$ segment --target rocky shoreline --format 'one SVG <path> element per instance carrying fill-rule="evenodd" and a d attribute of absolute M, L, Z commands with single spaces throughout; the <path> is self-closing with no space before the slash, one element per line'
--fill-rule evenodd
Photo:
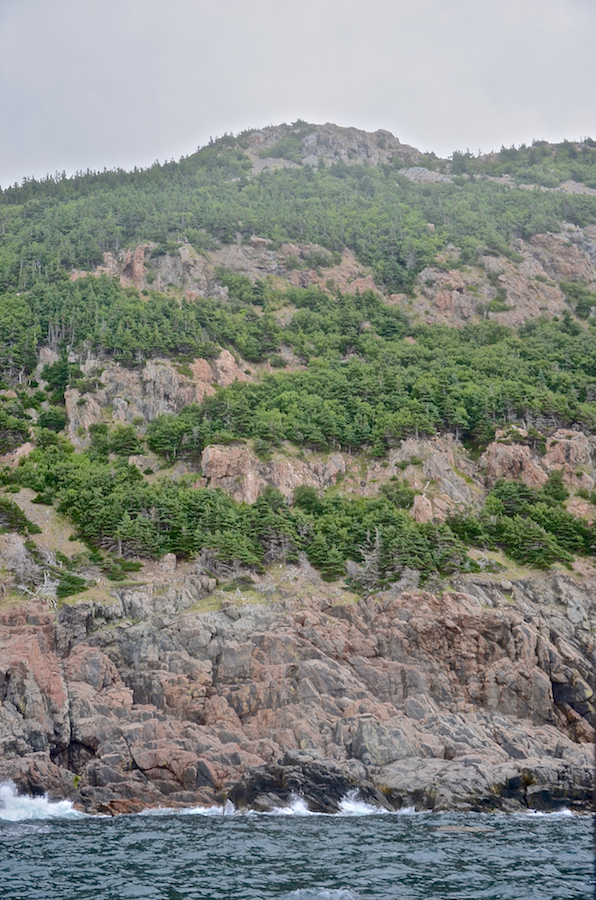
<path fill-rule="evenodd" d="M 171 807 L 222 804 L 227 798 L 238 808 L 269 810 L 299 795 L 311 810 L 335 812 L 346 793 L 381 807 L 439 810 L 588 810 L 593 788 L 592 674 L 588 661 L 596 625 L 596 585 L 588 574 L 575 577 L 558 572 L 510 583 L 494 577 L 465 576 L 441 594 L 397 590 L 359 599 L 303 570 L 281 568 L 275 579 L 269 575 L 255 582 L 247 599 L 238 588 L 214 610 L 198 612 L 191 609 L 213 589 L 213 582 L 198 572 L 164 586 L 142 585 L 118 589 L 110 601 L 80 599 L 55 611 L 36 602 L 6 610 L 0 615 L 0 781 L 13 780 L 20 792 L 73 800 L 85 812 L 119 814 L 156 806 Z"/>

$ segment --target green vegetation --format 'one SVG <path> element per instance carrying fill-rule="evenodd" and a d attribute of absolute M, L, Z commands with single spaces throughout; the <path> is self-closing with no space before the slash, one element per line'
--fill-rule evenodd
<path fill-rule="evenodd" d="M 27 423 L 28 418 L 22 409 L 14 406 L 13 404 L 4 404 L 0 406 L 0 455 L 9 452 L 19 446 L 28 439 L 29 433 L 29 427 Z"/>
<path fill-rule="evenodd" d="M 590 317 L 592 308 L 596 308 L 596 292 L 591 292 L 587 286 L 580 282 L 561 282 L 560 286 L 567 298 L 573 306 L 577 316 L 582 319 L 586 319 Z"/>
<path fill-rule="evenodd" d="M 74 387 L 84 395 L 100 388 L 101 367 L 85 376 L 78 364 L 91 356 L 137 367 L 152 357 L 172 357 L 183 376 L 195 357 L 212 359 L 224 348 L 254 364 L 269 362 L 274 371 L 249 383 L 235 383 L 174 415 L 162 415 L 148 425 L 146 444 L 164 460 L 197 459 L 205 445 L 249 440 L 263 460 L 284 443 L 324 451 L 340 449 L 380 458 L 405 439 L 451 432 L 476 452 L 494 438 L 495 428 L 523 422 L 531 445 L 540 448 L 549 429 L 577 425 L 590 434 L 596 427 L 596 294 L 580 281 L 560 284 L 570 305 L 560 321 L 537 320 L 516 331 L 489 321 L 459 329 L 412 324 L 401 307 L 370 292 L 352 294 L 308 288 L 282 288 L 274 276 L 255 280 L 220 266 L 213 275 L 224 290 L 218 297 L 182 298 L 183 289 L 157 293 L 151 262 L 190 244 L 199 254 L 259 234 L 278 250 L 284 242 L 317 245 L 286 260 L 289 268 L 322 270 L 338 263 L 348 247 L 388 292 L 411 292 L 419 273 L 445 251 L 457 268 L 476 263 L 481 255 L 502 255 L 517 262 L 511 239 L 557 230 L 563 221 L 583 226 L 596 220 L 595 196 L 520 189 L 491 180 L 509 174 L 511 183 L 551 188 L 570 178 L 596 188 L 596 143 L 546 145 L 542 142 L 481 158 L 457 152 L 449 162 L 427 154 L 422 164 L 452 174 L 452 182 L 416 185 L 399 173 L 403 159 L 375 167 L 363 165 L 293 168 L 251 176 L 245 135 L 224 137 L 185 159 L 129 173 L 117 171 L 31 181 L 0 192 L 0 453 L 7 453 L 31 438 L 37 449 L 1 476 L 6 489 L 32 488 L 39 503 L 55 503 L 90 548 L 89 560 L 113 580 L 122 580 L 139 565 L 135 558 L 173 552 L 185 558 L 204 550 L 214 567 L 231 562 L 260 570 L 274 560 L 296 560 L 302 552 L 327 580 L 344 576 L 348 559 L 354 587 L 368 591 L 398 581 L 405 569 L 418 569 L 423 580 L 475 567 L 466 547 L 501 547 L 516 561 L 542 568 L 594 550 L 594 529 L 565 512 L 563 485 L 553 478 L 539 491 L 509 481 L 495 484 L 480 513 L 462 512 L 443 525 L 415 523 L 408 511 L 416 495 L 403 478 L 392 478 L 373 499 L 352 499 L 299 487 L 290 506 L 278 491 L 268 490 L 252 506 L 236 503 L 220 491 L 192 487 L 193 479 L 146 478 L 126 461 L 144 449 L 136 425 L 91 425 L 89 449 L 77 453 L 61 434 L 66 424 L 65 391 Z M 148 288 L 140 292 L 104 275 L 70 278 L 73 269 L 93 270 L 106 253 L 117 253 L 150 241 Z M 74 560 L 51 567 L 61 598 L 87 588 Z M 301 140 L 314 126 L 300 123 L 265 154 L 300 162 Z M 0 527 L 30 535 L 37 529 L 7 497 L 0 497 Z M 498 272 L 488 275 L 496 295 L 478 313 L 510 309 Z M 59 359 L 43 369 L 38 383 L 31 381 L 40 346 L 52 347 Z M 415 456 L 401 466 L 422 464 Z"/>
<path fill-rule="evenodd" d="M 58 599 L 63 599 L 69 596 L 75 595 L 88 589 L 87 582 L 82 578 L 71 572 L 66 572 L 61 575 L 57 588 L 56 594 Z"/>
<path fill-rule="evenodd" d="M 73 283 L 66 278 L 49 285 L 38 282 L 28 293 L 29 315 L 18 319 L 16 313 L 23 303 L 21 297 L 7 295 L 0 306 L 0 335 L 2 317 L 12 317 L 11 334 L 6 339 L 10 351 L 0 352 L 0 376 L 12 377 L 19 372 L 30 373 L 36 364 L 36 345 L 48 344 L 57 350 L 67 347 L 81 351 L 87 348 L 129 365 L 138 364 L 149 357 L 188 355 L 210 357 L 218 352 L 216 344 L 234 347 L 247 359 L 258 361 L 277 349 L 278 331 L 270 315 L 257 316 L 252 305 L 244 300 L 234 299 L 224 305 L 214 299 L 205 299 L 198 303 L 178 302 L 174 299 L 152 292 L 146 300 L 134 289 L 123 289 L 118 283 L 104 276 L 83 278 Z M 77 368 L 62 361 L 46 368 L 43 377 L 49 379 L 54 403 L 56 393 L 62 394 L 68 381 L 78 377 L 81 387 L 85 388 L 84 380 Z"/>
<path fill-rule="evenodd" d="M 546 484 L 540 489 L 529 488 L 523 483 L 504 480 L 498 481 L 488 496 L 480 515 L 462 514 L 451 517 L 448 521 L 455 534 L 466 543 L 492 548 L 496 545 L 502 547 L 511 558 L 523 564 L 539 568 L 547 568 L 556 561 L 567 565 L 573 560 L 573 554 L 589 554 L 595 550 L 596 534 L 594 527 L 568 513 L 562 504 L 568 498 L 568 493 L 562 482 L 561 472 L 551 473 Z"/>
<path fill-rule="evenodd" d="M 251 164 L 242 151 L 243 135 L 228 136 L 177 163 L 156 164 L 145 171 L 92 173 L 69 178 L 34 179 L 0 192 L 0 288 L 7 292 L 54 284 L 69 268 L 91 269 L 103 261 L 103 252 L 115 252 L 144 240 L 156 243 L 155 254 L 175 251 L 186 239 L 200 251 L 218 241 L 229 242 L 255 233 L 278 243 L 288 240 L 321 244 L 331 252 L 351 248 L 361 261 L 372 266 L 378 281 L 392 290 L 409 290 L 417 274 L 451 243 L 462 248 L 462 261 L 474 261 L 480 251 L 510 254 L 511 238 L 556 230 L 561 221 L 585 224 L 596 216 L 596 197 L 514 190 L 480 176 L 512 173 L 516 180 L 550 186 L 570 177 L 596 187 L 596 149 L 587 141 L 577 151 L 572 144 L 538 145 L 521 150 L 503 150 L 492 160 L 474 158 L 469 154 L 454 154 L 450 167 L 456 183 L 414 185 L 398 174 L 402 160 L 375 167 L 340 164 L 314 171 L 310 167 L 286 169 L 247 178 Z M 296 151 L 297 135 L 290 135 L 275 150 L 290 159 Z M 443 170 L 448 163 L 429 156 L 424 163 Z M 28 315 L 22 304 L 14 314 Z"/>
<path fill-rule="evenodd" d="M 123 460 L 112 463 L 92 450 L 76 454 L 66 445 L 35 450 L 11 478 L 41 493 L 45 503 L 55 499 L 59 510 L 75 521 L 80 535 L 89 545 L 119 556 L 97 557 L 108 577 L 120 581 L 135 564 L 125 558 L 138 555 L 158 557 L 169 551 L 186 558 L 207 547 L 215 559 L 260 569 L 275 560 L 292 561 L 301 550 L 326 579 L 333 580 L 345 574 L 345 559 L 354 560 L 362 569 L 353 584 L 372 590 L 398 579 L 405 568 L 419 570 L 423 580 L 437 573 L 444 574 L 473 568 L 474 564 L 466 555 L 466 546 L 502 547 L 516 561 L 543 569 L 555 562 L 569 563 L 574 555 L 594 552 L 595 529 L 565 511 L 562 503 L 568 497 L 559 473 L 554 473 L 542 489 L 532 489 L 519 482 L 498 481 L 479 515 L 464 512 L 451 517 L 445 525 L 415 523 L 406 511 L 414 499 L 414 491 L 400 478 L 392 478 L 374 499 L 347 499 L 336 494 L 320 496 L 314 488 L 300 487 L 295 490 L 293 507 L 288 507 L 281 493 L 270 488 L 252 505 L 236 503 L 221 491 L 191 488 L 192 477 L 178 482 L 163 480 L 148 485 L 137 470 Z M 2 500 L 10 511 L 15 505 Z"/>
<path fill-rule="evenodd" d="M 268 338 L 267 352 L 281 345 L 292 347 L 308 365 L 303 371 L 274 373 L 252 383 L 234 383 L 198 405 L 187 406 L 178 416 L 160 416 L 148 426 L 147 443 L 162 458 L 197 457 L 206 444 L 251 439 L 261 454 L 286 441 L 321 449 L 339 448 L 381 455 L 407 437 L 450 431 L 476 446 L 493 439 L 495 427 L 522 420 L 529 429 L 529 443 L 540 446 L 545 428 L 578 423 L 588 432 L 595 428 L 596 331 L 578 325 L 569 315 L 559 322 L 537 321 L 516 332 L 488 321 L 457 330 L 442 326 L 411 326 L 399 308 L 385 305 L 373 292 L 333 298 L 316 289 L 291 289 L 282 297 L 266 298 L 259 317 L 248 300 L 235 297 L 253 286 L 238 277 L 229 280 L 230 306 L 221 309 L 223 317 L 207 324 L 213 336 L 224 321 L 237 346 L 252 315 Z M 375 500 L 349 501 L 340 497 L 316 498 L 300 492 L 290 510 L 276 494 L 250 508 L 239 505 L 220 493 L 162 481 L 149 485 L 126 460 L 142 449 L 134 426 L 92 425 L 90 450 L 78 454 L 56 433 L 64 424 L 64 408 L 40 401 L 39 394 L 59 404 L 69 383 L 80 383 L 81 372 L 64 357 L 42 373 L 49 386 L 30 400 L 42 406 L 37 429 L 38 449 L 6 478 L 8 484 L 36 489 L 39 502 L 54 503 L 77 524 L 80 536 L 91 546 L 117 554 L 104 564 L 107 575 L 115 580 L 125 578 L 125 557 L 173 552 L 186 557 L 206 548 L 217 558 L 259 568 L 276 558 L 292 559 L 302 550 L 327 579 L 343 574 L 347 558 L 362 566 L 361 587 L 387 584 L 405 568 L 418 568 L 423 578 L 470 567 L 465 545 L 502 546 L 514 559 L 538 566 L 570 561 L 570 554 L 592 552 L 592 530 L 566 513 L 559 498 L 524 493 L 524 504 L 499 508 L 503 499 L 495 487 L 481 516 L 460 516 L 443 526 L 415 524 L 405 511 L 413 502 L 413 491 L 400 479 L 389 481 Z M 121 289 L 105 279 L 88 279 L 73 286 L 81 290 L 80 340 L 88 340 L 82 324 L 86 291 L 116 296 Z M 28 429 L 23 399 L 7 401 L 2 409 L 18 443 Z M 296 309 L 288 325 L 278 325 L 273 313 L 273 303 L 284 303 Z M 120 340 L 124 345 L 128 332 L 120 327 Z M 201 315 L 211 306 L 196 304 Z"/>
<path fill-rule="evenodd" d="M 178 416 L 160 416 L 148 428 L 148 444 L 155 452 L 172 459 L 182 454 L 197 455 L 206 444 L 251 438 L 276 446 L 285 440 L 318 448 L 366 449 L 381 455 L 407 437 L 428 435 L 448 430 L 471 442 L 486 443 L 500 424 L 522 420 L 527 425 L 570 425 L 577 423 L 590 432 L 595 426 L 594 375 L 596 360 L 596 332 L 577 327 L 572 321 L 531 323 L 518 332 L 490 322 L 455 330 L 441 325 L 408 329 L 401 314 L 389 317 L 394 308 L 384 307 L 374 295 L 320 301 L 325 313 L 300 310 L 285 331 L 283 340 L 306 349 L 319 341 L 325 356 L 314 359 L 306 371 L 271 374 L 258 383 L 230 385 L 198 405 L 187 406 Z M 400 337 L 407 329 L 415 336 L 416 344 L 405 343 Z M 365 314 L 373 324 L 363 332 L 360 325 Z M 336 307 L 337 321 L 325 308 Z"/>
<path fill-rule="evenodd" d="M 4 496 L 0 496 L 0 532 L 16 532 L 24 535 L 41 533 L 41 528 L 29 520 L 28 518 L 17 505 Z"/>
<path fill-rule="evenodd" d="M 450 167 L 451 174 L 458 175 L 499 177 L 510 175 L 516 184 L 530 184 L 554 188 L 564 181 L 573 180 L 584 184 L 589 187 L 596 188 L 596 142 L 588 138 L 579 145 L 565 140 L 558 144 L 551 144 L 545 141 L 534 141 L 531 146 L 522 145 L 518 148 L 512 147 L 508 148 L 502 147 L 499 153 L 476 157 L 468 151 L 454 153 Z M 441 162 L 431 158 L 427 164 L 434 167 Z"/>
<path fill-rule="evenodd" d="M 394 481 L 386 496 L 368 500 L 350 500 L 340 497 L 319 497 L 312 488 L 297 488 L 294 507 L 288 507 L 279 491 L 269 489 L 252 505 L 236 503 L 222 492 L 189 487 L 188 481 L 146 483 L 134 466 L 100 459 L 95 452 L 75 453 L 66 446 L 35 450 L 15 474 L 19 483 L 42 493 L 45 502 L 53 498 L 58 508 L 75 522 L 80 535 L 89 545 L 125 556 L 160 556 L 168 551 L 188 557 L 207 547 L 216 559 L 235 562 L 258 569 L 276 560 L 295 560 L 302 549 L 325 578 L 334 579 L 345 573 L 345 560 L 349 558 L 362 565 L 366 586 L 379 586 L 397 579 L 404 567 L 419 569 L 424 579 L 437 572 L 446 573 L 472 566 L 465 547 L 448 526 L 416 523 L 401 507 L 410 505 L 412 498 L 403 484 Z M 118 562 L 112 558 L 103 564 L 109 572 Z"/>

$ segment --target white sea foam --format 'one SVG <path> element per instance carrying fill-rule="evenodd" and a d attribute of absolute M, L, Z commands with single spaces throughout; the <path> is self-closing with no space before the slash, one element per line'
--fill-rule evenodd
<path fill-rule="evenodd" d="M 76 818 L 85 815 L 75 810 L 72 803 L 67 800 L 52 802 L 46 796 L 40 797 L 18 796 L 15 785 L 11 782 L 0 783 L 0 820 L 11 822 L 16 822 L 33 819 L 38 820 L 57 818 Z"/>
<path fill-rule="evenodd" d="M 302 798 L 293 795 L 290 804 L 285 807 L 278 807 L 268 812 L 262 812 L 253 810 L 241 811 L 236 809 L 231 801 L 227 800 L 224 806 L 177 808 L 162 807 L 145 809 L 138 815 L 145 816 L 161 816 L 166 815 L 218 817 L 227 816 L 305 816 L 320 815 L 310 811 Z"/>
<path fill-rule="evenodd" d="M 237 812 L 233 804 L 230 800 L 226 800 L 226 803 L 222 806 L 206 808 L 197 807 L 181 810 L 181 814 L 192 815 L 215 816 L 233 816 Z"/>
<path fill-rule="evenodd" d="M 358 896 L 349 890 L 343 889 L 308 888 L 295 890 L 288 894 L 284 895 L 283 900 L 358 900 Z"/>
<path fill-rule="evenodd" d="M 366 803 L 358 799 L 358 791 L 354 790 L 345 795 L 340 802 L 338 815 L 346 817 L 366 816 L 373 815 L 387 814 L 389 811 L 383 808 L 374 806 Z"/>
<path fill-rule="evenodd" d="M 549 812 L 537 810 L 529 810 L 522 815 L 529 817 L 574 817 L 575 814 L 567 808 L 562 809 L 557 811 Z"/>
<path fill-rule="evenodd" d="M 231 801 L 227 800 L 224 806 L 180 808 L 161 807 L 155 808 L 147 808 L 137 815 L 144 816 L 155 816 L 176 815 L 185 816 L 194 815 L 208 817 L 235 816 L 269 816 L 284 817 L 295 816 L 299 817 L 335 815 L 339 817 L 355 817 L 377 815 L 412 815 L 417 813 L 413 806 L 393 811 L 371 805 L 359 800 L 357 791 L 350 791 L 339 803 L 338 814 L 329 814 L 311 811 L 302 797 L 292 794 L 288 806 L 278 807 L 266 812 L 252 810 L 242 811 L 236 809 Z"/>
<path fill-rule="evenodd" d="M 145 816 L 176 815 L 183 815 L 188 816 L 192 815 L 210 817 L 218 817 L 236 815 L 237 811 L 229 799 L 223 806 L 201 807 L 178 808 L 162 807 L 145 809 L 138 815 Z"/>
<path fill-rule="evenodd" d="M 308 816 L 317 815 L 317 813 L 313 813 L 308 807 L 304 799 L 292 794 L 290 804 L 286 807 L 279 807 L 273 810 L 269 815 L 282 816 Z"/>
<path fill-rule="evenodd" d="M 12 842 L 22 838 L 27 838 L 31 835 L 44 835 L 50 833 L 52 829 L 51 824 L 35 824 L 18 822 L 16 823 L 11 823 L 11 827 L 5 827 L 0 830 L 0 840 L 4 841 L 8 840 Z"/>

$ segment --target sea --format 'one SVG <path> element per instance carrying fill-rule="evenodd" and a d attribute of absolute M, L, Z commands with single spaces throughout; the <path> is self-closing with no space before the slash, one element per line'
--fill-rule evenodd
<path fill-rule="evenodd" d="M 234 900 L 426 900 L 589 900 L 594 897 L 591 817 L 562 812 L 551 814 L 430 813 L 405 810 L 395 813 L 381 812 L 347 795 L 337 815 L 311 814 L 300 797 L 272 813 L 237 813 L 231 806 L 179 811 L 164 809 L 114 817 L 89 816 L 76 811 L 68 801 L 52 802 L 43 797 L 20 797 L 10 783 L 0 785 L 0 899 L 5 900 Z"/>

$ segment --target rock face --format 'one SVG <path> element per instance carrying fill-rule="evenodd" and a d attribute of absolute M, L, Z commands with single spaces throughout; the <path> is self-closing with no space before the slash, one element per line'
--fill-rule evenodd
<path fill-rule="evenodd" d="M 211 361 L 196 358 L 190 367 L 193 376 L 182 375 L 169 360 L 150 360 L 140 369 L 127 369 L 111 362 L 104 366 L 100 378 L 103 387 L 96 391 L 82 394 L 76 389 L 66 390 L 65 395 L 69 437 L 74 444 L 80 446 L 85 443 L 89 426 L 108 418 L 113 422 L 129 424 L 139 420 L 149 422 L 161 414 L 178 412 L 185 406 L 194 402 L 201 402 L 205 397 L 213 394 L 216 386 L 226 386 L 237 380 L 246 381 L 251 379 L 253 370 L 249 366 L 239 367 L 231 353 L 223 349 L 217 358 Z M 84 374 L 98 367 L 97 361 L 92 360 L 83 366 Z"/>
<path fill-rule="evenodd" d="M 520 237 L 511 242 L 511 257 L 485 255 L 479 265 L 462 267 L 458 263 L 460 249 L 450 246 L 418 274 L 414 298 L 399 294 L 388 295 L 387 301 L 404 307 L 424 322 L 458 325 L 489 319 L 514 328 L 541 316 L 558 317 L 571 309 L 559 282 L 579 282 L 596 289 L 596 225 L 580 227 L 567 224 L 559 234 L 537 234 L 524 241 Z M 118 277 L 123 285 L 166 292 L 177 288 L 190 301 L 202 296 L 211 296 L 225 303 L 228 295 L 217 274 L 220 267 L 246 275 L 252 280 L 272 277 L 301 288 L 313 285 L 332 294 L 371 290 L 383 296 L 383 288 L 375 282 L 372 271 L 357 261 L 352 251 L 345 248 L 340 261 L 332 259 L 327 249 L 310 244 L 286 244 L 276 251 L 268 239 L 254 235 L 247 239 L 238 233 L 236 243 L 222 245 L 199 253 L 186 241 L 174 251 L 157 255 L 156 245 L 142 244 L 118 254 L 105 253 L 104 264 L 91 273 L 77 270 L 71 273 L 72 280 L 90 274 Z M 303 165 L 330 165 L 337 161 L 373 165 L 387 161 L 394 156 L 415 163 L 420 155 L 385 132 L 370 134 L 330 125 L 313 127 L 313 131 L 302 139 L 303 151 L 312 150 L 302 161 Z M 260 157 L 259 153 L 271 148 L 287 133 L 287 126 L 265 130 L 249 136 L 246 151 L 256 170 L 299 165 L 289 160 Z M 450 177 L 412 164 L 399 172 L 414 184 L 449 182 Z M 316 260 L 330 256 L 322 269 Z M 428 222 L 429 229 L 434 231 L 435 223 Z"/>
<path fill-rule="evenodd" d="M 298 458 L 290 446 L 283 448 L 285 452 L 274 454 L 266 463 L 259 459 L 247 445 L 209 445 L 202 453 L 202 486 L 220 487 L 237 500 L 252 502 L 269 486 L 277 488 L 290 500 L 297 485 L 304 484 L 322 489 L 332 486 L 341 478 L 342 492 L 362 496 L 375 496 L 381 485 L 393 477 L 403 478 L 422 495 L 414 500 L 413 514 L 419 521 L 442 520 L 458 505 L 473 506 L 483 494 L 484 475 L 470 463 L 461 447 L 449 435 L 428 440 L 407 440 L 384 461 L 370 460 L 364 471 L 360 458 L 339 452 L 326 455 L 310 453 Z"/>
<path fill-rule="evenodd" d="M 446 255 L 437 258 L 439 265 L 426 267 L 418 277 L 418 295 L 414 300 L 414 309 L 426 322 L 459 325 L 480 319 L 491 319 L 515 328 L 543 314 L 549 317 L 560 316 L 569 308 L 564 294 L 558 285 L 559 281 L 575 281 L 596 287 L 596 229 L 593 225 L 582 229 L 568 225 L 560 234 L 541 234 L 533 236 L 527 241 L 516 239 L 511 246 L 517 255 L 517 262 L 503 257 L 487 256 L 483 258 L 481 267 L 454 268 L 451 263 L 458 253 L 456 248 Z"/>
<path fill-rule="evenodd" d="M 280 457 L 264 463 L 257 459 L 245 445 L 228 446 L 210 445 L 203 450 L 201 463 L 203 478 L 202 484 L 213 488 L 220 487 L 238 501 L 253 503 L 264 490 L 269 486 L 279 489 L 289 500 L 292 496 L 293 491 L 298 485 L 305 484 L 321 488 L 328 487 L 336 483 L 338 476 L 346 472 L 346 462 L 341 454 L 332 455 L 328 460 L 308 462 Z"/>
<path fill-rule="evenodd" d="M 220 246 L 204 254 L 200 254 L 188 243 L 182 243 L 177 250 L 156 256 L 152 255 L 152 245 L 143 244 L 117 255 L 110 253 L 104 254 L 104 263 L 92 272 L 76 270 L 71 273 L 71 281 L 92 274 L 98 277 L 102 275 L 118 278 L 123 286 L 133 286 L 140 290 L 153 290 L 167 293 L 173 288 L 183 289 L 185 298 L 190 301 L 203 296 L 211 296 L 224 303 L 228 299 L 227 289 L 219 283 L 216 273 L 220 267 L 248 276 L 251 280 L 262 279 L 272 276 L 286 280 L 289 285 L 300 286 L 316 285 L 323 290 L 329 290 L 328 283 L 333 282 L 335 291 L 350 292 L 370 290 L 380 294 L 380 288 L 375 282 L 371 270 L 357 261 L 352 251 L 344 249 L 340 261 L 335 262 L 326 249 L 314 244 L 284 244 L 279 251 L 271 249 L 271 241 L 252 234 L 250 239 Z M 328 263 L 323 270 L 316 265 L 308 267 L 308 259 L 327 258 Z"/>
<path fill-rule="evenodd" d="M 0 779 L 13 779 L 21 790 L 72 798 L 90 812 L 130 812 L 149 806 L 212 804 L 229 796 L 237 806 L 267 809 L 287 803 L 292 792 L 302 795 L 311 808 L 333 812 L 347 792 L 357 790 L 366 801 L 394 807 L 413 805 L 421 809 L 587 809 L 592 789 L 592 686 L 587 654 L 593 650 L 596 616 L 596 583 L 560 574 L 511 583 L 464 575 L 442 597 L 419 591 L 396 592 L 348 603 L 334 587 L 302 581 L 298 571 L 287 570 L 281 582 L 268 577 L 254 586 L 263 602 L 235 605 L 230 595 L 220 611 L 197 613 L 184 611 L 215 585 L 200 571 L 176 587 L 120 589 L 111 602 L 83 600 L 52 613 L 35 604 L 5 612 L 0 621 Z"/>
<path fill-rule="evenodd" d="M 564 482 L 572 488 L 583 488 L 591 492 L 595 486 L 593 462 L 594 447 L 591 439 L 581 432 L 568 429 L 558 429 L 546 442 L 546 451 L 542 456 L 528 446 L 513 441 L 520 440 L 527 440 L 528 434 L 524 428 L 515 427 L 506 431 L 496 431 L 496 440 L 489 445 L 480 460 L 480 467 L 485 473 L 489 485 L 493 484 L 498 478 L 519 479 L 531 487 L 539 487 L 545 483 L 550 472 L 560 471 Z"/>
<path fill-rule="evenodd" d="M 145 279 L 147 272 L 145 265 L 145 258 L 150 254 L 151 250 L 150 246 L 146 244 L 138 245 L 134 250 L 128 250 L 123 263 L 120 281 L 123 286 L 131 284 L 138 288 L 144 287 Z"/>
<path fill-rule="evenodd" d="M 328 251 L 316 245 L 288 244 L 282 245 L 279 262 L 279 274 L 284 275 L 290 285 L 301 287 L 315 285 L 323 291 L 329 291 L 329 286 L 333 284 L 333 290 L 347 294 L 369 291 L 381 295 L 380 286 L 375 282 L 372 270 L 359 263 L 351 250 L 345 249 L 342 254 L 341 260 L 328 265 L 323 269 L 315 267 L 306 268 L 310 259 L 319 252 L 328 257 Z M 296 260 L 301 265 L 300 269 L 292 268 Z"/>
<path fill-rule="evenodd" d="M 407 161 L 418 161 L 421 152 L 408 145 L 403 144 L 390 132 L 383 130 L 371 133 L 354 128 L 347 128 L 327 123 L 323 125 L 314 125 L 303 127 L 283 126 L 273 126 L 251 134 L 247 139 L 245 152 L 253 163 L 253 171 L 258 172 L 266 168 L 284 168 L 298 166 L 297 162 L 276 156 L 276 147 L 281 139 L 294 134 L 300 136 L 297 156 L 302 166 L 329 166 L 335 163 L 376 165 L 389 162 L 395 158 Z"/>
<path fill-rule="evenodd" d="M 449 176 L 434 172 L 419 166 L 400 169 L 399 173 L 413 183 L 418 184 L 441 183 L 450 183 L 453 181 Z"/>

